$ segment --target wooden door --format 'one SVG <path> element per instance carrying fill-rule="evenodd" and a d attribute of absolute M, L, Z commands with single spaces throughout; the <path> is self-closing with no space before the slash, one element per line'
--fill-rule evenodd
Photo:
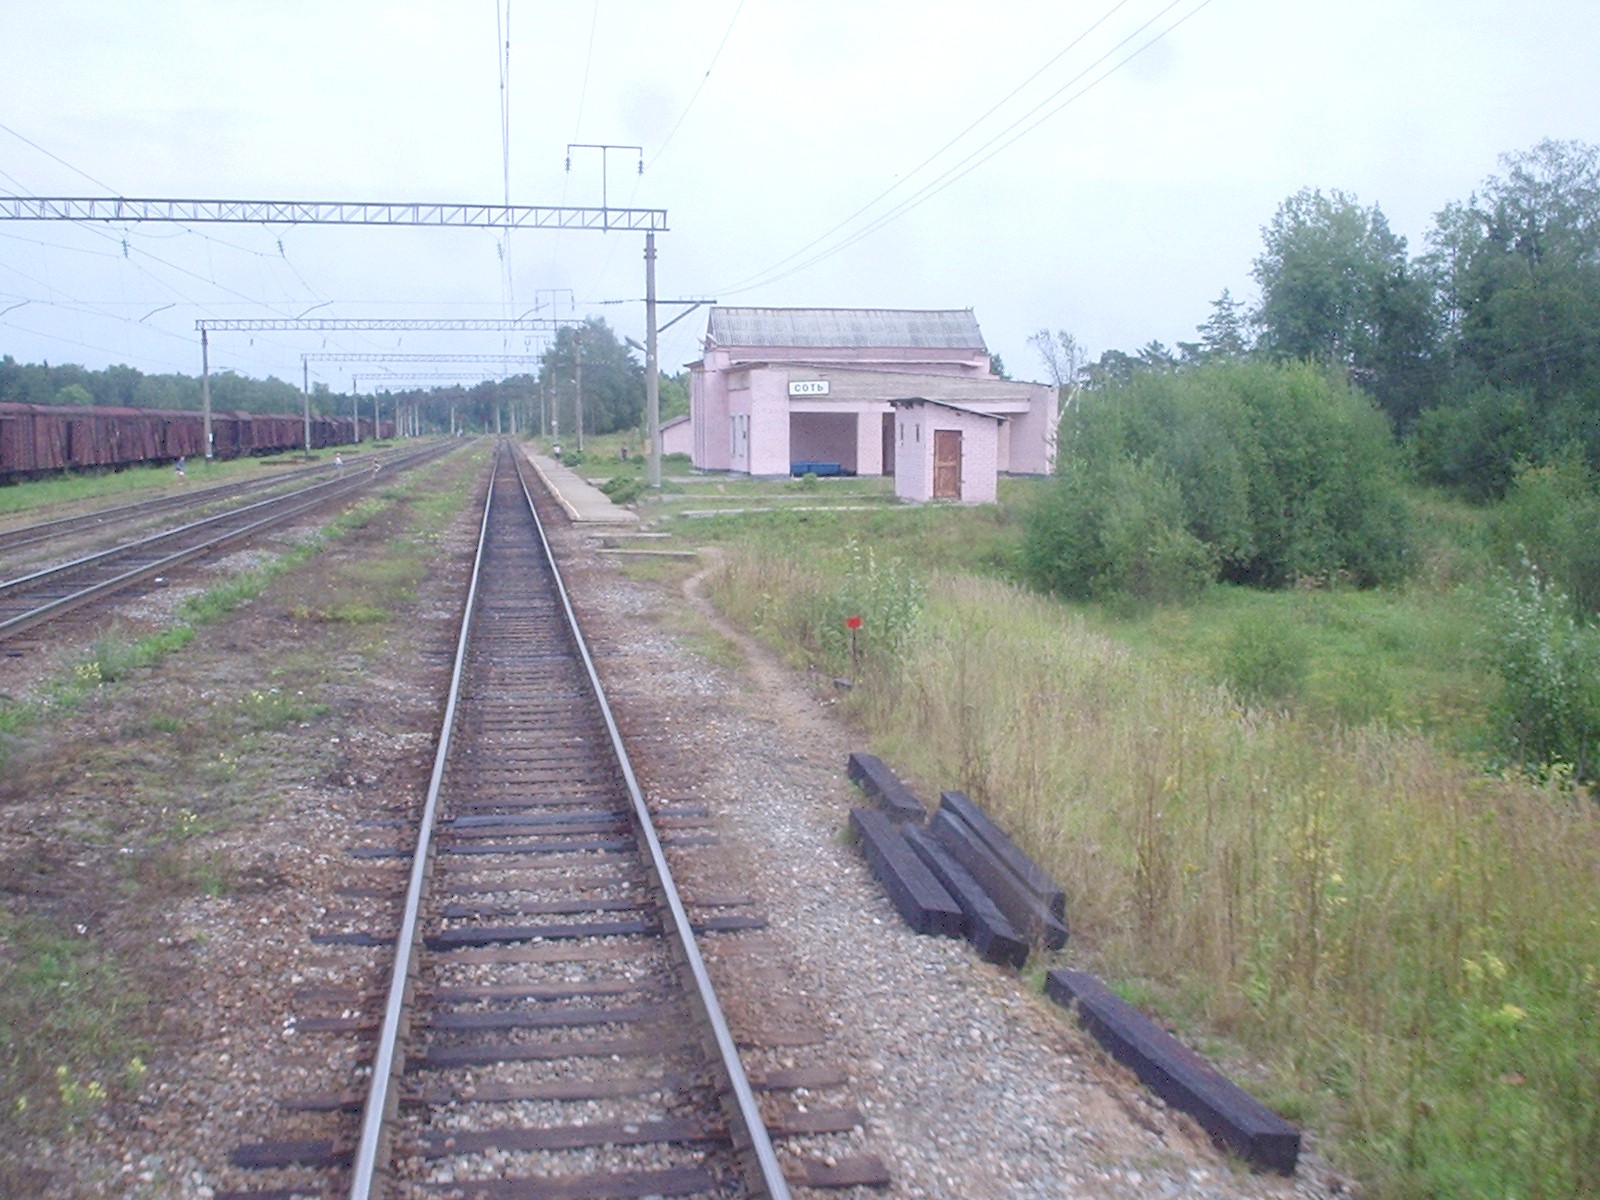
<path fill-rule="evenodd" d="M 962 441 L 962 432 L 958 430 L 935 430 L 934 436 L 933 499 L 960 499 Z"/>

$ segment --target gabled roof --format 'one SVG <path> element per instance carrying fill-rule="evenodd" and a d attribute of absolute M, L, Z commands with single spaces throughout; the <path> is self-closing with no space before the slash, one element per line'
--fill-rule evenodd
<path fill-rule="evenodd" d="M 712 307 L 708 322 L 708 340 L 723 348 L 740 346 L 761 347 L 928 349 L 987 351 L 972 310 L 917 310 L 725 307 Z"/>

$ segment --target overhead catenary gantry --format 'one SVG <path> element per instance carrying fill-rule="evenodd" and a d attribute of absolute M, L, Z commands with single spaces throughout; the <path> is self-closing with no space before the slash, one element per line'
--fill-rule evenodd
<path fill-rule="evenodd" d="M 307 352 L 300 357 L 309 362 L 412 363 L 435 362 L 466 363 L 535 363 L 541 361 L 541 356 L 528 354 L 458 353 L 409 353 L 337 352 Z"/>
<path fill-rule="evenodd" d="M 665 209 L 402 202 L 325 202 L 99 197 L 38 197 L 0 196 L 0 219 L 130 222 L 285 224 L 352 224 L 406 226 L 565 229 L 663 232 L 667 230 Z"/>
<path fill-rule="evenodd" d="M 582 324 L 574 318 L 530 318 L 525 315 L 519 318 L 278 318 L 197 319 L 194 326 L 201 336 L 202 366 L 201 388 L 205 446 L 211 447 L 209 361 L 209 333 L 213 331 L 249 332 L 418 331 L 474 331 L 548 332 Z M 303 413 L 307 453 L 310 447 L 309 377 L 308 363 L 318 356 L 303 354 Z M 377 355 L 372 361 L 403 359 L 406 355 Z M 490 356 L 486 361 L 515 360 L 517 355 Z M 440 355 L 419 356 L 418 360 L 439 361 Z M 356 412 L 356 432 L 359 439 L 359 416 Z M 332 358 L 340 356 L 330 351 L 325 357 Z"/>
<path fill-rule="evenodd" d="M 430 383 L 439 386 L 450 384 L 477 384 L 485 382 L 483 373 L 443 370 L 422 372 L 365 374 L 351 375 L 351 390 L 353 406 L 357 412 L 356 427 L 359 435 L 359 388 L 363 381 L 373 386 L 373 421 L 375 438 L 380 424 L 380 402 L 378 388 L 382 386 L 385 392 L 391 391 L 387 385 L 407 383 L 419 384 Z M 395 415 L 397 436 L 408 436 L 402 427 L 402 405 L 396 404 Z M 495 432 L 500 433 L 501 409 L 497 402 L 495 409 Z M 511 410 L 511 432 L 516 434 L 516 411 L 514 406 Z M 454 409 L 452 404 L 451 433 L 455 432 Z M 420 407 L 412 404 L 411 409 L 413 413 Z"/>
<path fill-rule="evenodd" d="M 411 202 L 310 202 L 296 201 L 103 197 L 46 197 L 0 196 L 0 220 L 47 221 L 159 222 L 185 224 L 311 224 L 449 227 L 564 229 L 599 231 L 644 231 L 646 239 L 646 403 L 649 432 L 649 475 L 651 487 L 660 488 L 659 375 L 655 318 L 655 232 L 668 230 L 665 209 L 621 207 L 536 206 Z M 211 457 L 210 400 L 203 385 L 206 456 Z M 202 328 L 203 368 L 208 368 L 204 332 Z M 207 328 L 229 328 L 228 322 L 213 322 Z M 288 323 L 272 328 L 300 328 Z"/>
<path fill-rule="evenodd" d="M 416 332 L 445 331 L 489 332 L 500 331 L 525 332 L 531 331 L 550 332 L 562 327 L 581 325 L 582 321 L 572 318 L 524 318 L 270 318 L 206 319 L 196 320 L 196 329 L 204 333 L 208 331 L 347 332 L 404 331 Z"/>
<path fill-rule="evenodd" d="M 497 364 L 503 367 L 539 364 L 542 360 L 540 355 L 511 354 L 350 352 L 326 351 L 302 353 L 301 357 L 303 370 L 303 398 L 309 426 L 309 378 L 310 364 L 314 362 L 369 363 L 381 364 L 394 363 L 418 364 L 425 363 L 470 363 Z M 352 415 L 356 432 L 359 438 L 359 399 L 354 393 L 358 390 L 354 381 L 361 377 L 352 375 Z M 397 375 L 392 373 L 377 378 L 401 379 L 415 377 Z M 448 378 L 459 378 L 453 374 Z"/>

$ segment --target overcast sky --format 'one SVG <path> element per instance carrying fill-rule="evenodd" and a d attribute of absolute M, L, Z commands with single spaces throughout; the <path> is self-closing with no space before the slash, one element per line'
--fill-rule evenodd
<path fill-rule="evenodd" d="M 1303 186 L 1341 189 L 1382 208 L 1416 253 L 1436 211 L 1498 170 L 1497 157 L 1548 137 L 1600 143 L 1600 4 L 1592 0 L 992 0 L 509 0 L 452 0 L 13 0 L 0 6 L 0 189 L 10 194 L 250 199 L 503 202 L 500 53 L 509 27 L 509 196 L 514 204 L 599 205 L 603 155 L 568 143 L 639 145 L 605 155 L 609 203 L 666 209 L 671 231 L 657 236 L 659 295 L 765 306 L 969 308 L 1014 376 L 1045 375 L 1026 337 L 1040 327 L 1069 330 L 1092 351 L 1190 339 L 1223 288 L 1252 301 L 1251 263 L 1277 205 Z M 524 231 L 511 237 L 508 281 L 498 233 L 472 230 L 0 222 L 0 351 L 20 359 L 199 373 L 195 318 L 315 316 L 413 317 L 595 314 L 642 341 L 642 234 Z M 490 335 L 215 334 L 212 368 L 300 381 L 302 352 L 536 352 L 537 337 Z M 662 335 L 662 367 L 670 371 L 698 356 L 704 309 Z M 381 367 L 318 363 L 316 375 L 339 390 Z"/>

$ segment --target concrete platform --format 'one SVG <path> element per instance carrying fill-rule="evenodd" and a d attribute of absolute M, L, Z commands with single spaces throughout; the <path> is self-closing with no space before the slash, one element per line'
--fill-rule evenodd
<path fill-rule="evenodd" d="M 525 456 L 574 523 L 616 526 L 636 526 L 640 519 L 637 513 L 614 504 L 611 499 L 572 470 L 554 460 L 523 447 Z"/>

